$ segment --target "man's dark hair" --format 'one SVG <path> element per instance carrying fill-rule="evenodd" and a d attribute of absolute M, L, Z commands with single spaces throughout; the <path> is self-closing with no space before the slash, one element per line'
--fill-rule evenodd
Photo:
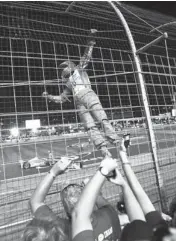
<path fill-rule="evenodd" d="M 39 220 L 35 218 L 26 226 L 26 227 L 23 233 L 22 238 L 23 241 L 63 241 L 67 240 L 67 237 L 62 229 L 59 225 L 57 221 L 53 221 Z"/>

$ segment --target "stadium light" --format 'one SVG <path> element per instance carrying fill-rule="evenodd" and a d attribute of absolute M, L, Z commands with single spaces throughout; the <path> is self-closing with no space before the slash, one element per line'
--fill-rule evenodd
<path fill-rule="evenodd" d="M 12 128 L 11 131 L 10 131 L 12 136 L 17 137 L 19 135 L 19 131 L 18 128 Z"/>

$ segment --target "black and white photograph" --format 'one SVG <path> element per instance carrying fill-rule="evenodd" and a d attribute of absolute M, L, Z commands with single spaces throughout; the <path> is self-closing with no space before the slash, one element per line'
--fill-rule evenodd
<path fill-rule="evenodd" d="M 0 1 L 0 148 L 0 241 L 176 241 L 176 1 Z"/>

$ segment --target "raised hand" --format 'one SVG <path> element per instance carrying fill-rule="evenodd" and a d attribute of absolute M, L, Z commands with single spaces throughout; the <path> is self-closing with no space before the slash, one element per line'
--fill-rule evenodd
<path fill-rule="evenodd" d="M 126 152 L 128 147 L 131 145 L 130 138 L 130 136 L 128 140 L 125 139 L 127 135 L 128 137 L 130 134 L 128 134 L 125 136 L 123 137 L 120 145 L 120 151 Z"/>
<path fill-rule="evenodd" d="M 53 96 L 48 94 L 48 92 L 43 92 L 42 94 L 42 98 L 43 97 L 50 101 L 50 102 L 53 101 Z"/>
<path fill-rule="evenodd" d="M 49 95 L 48 92 L 43 92 L 42 95 L 42 97 L 47 98 L 48 101 L 50 102 L 59 103 L 60 104 L 64 102 L 62 99 L 63 98 L 59 95 L 57 96 Z"/>
<path fill-rule="evenodd" d="M 95 34 L 97 31 L 97 29 L 92 29 L 89 31 L 93 34 Z"/>
<path fill-rule="evenodd" d="M 60 95 L 58 96 L 54 96 L 56 97 L 51 96 L 53 97 L 51 98 L 53 102 L 61 104 L 62 103 L 66 101 L 63 101 L 62 97 Z"/>
<path fill-rule="evenodd" d="M 46 97 L 44 98 L 48 97 L 48 92 L 43 92 L 42 95 L 42 97 Z"/>
<path fill-rule="evenodd" d="M 125 183 L 125 181 L 120 172 L 118 169 L 118 168 L 115 169 L 115 173 L 114 177 L 111 177 L 107 179 L 110 181 L 110 182 L 120 186 L 123 186 Z"/>
<path fill-rule="evenodd" d="M 51 168 L 53 169 L 51 169 L 54 175 L 57 176 L 59 174 L 64 172 L 68 167 L 71 163 L 72 161 L 67 157 L 61 157 L 61 159 L 55 163 L 55 165 Z"/>
<path fill-rule="evenodd" d="M 106 169 L 107 171 L 108 169 L 108 173 L 112 172 L 116 167 L 117 169 L 117 160 L 110 157 L 106 156 L 103 160 L 100 165 L 100 167 L 105 167 Z"/>
<path fill-rule="evenodd" d="M 172 219 L 170 216 L 164 213 L 161 214 L 163 219 L 168 222 L 170 222 Z"/>
<path fill-rule="evenodd" d="M 121 143 L 119 153 L 121 162 L 123 163 L 121 164 L 130 164 L 129 160 L 127 156 L 127 149 L 125 145 L 125 139 L 123 138 Z"/>
<path fill-rule="evenodd" d="M 126 152 L 127 150 L 124 144 L 125 141 L 124 138 L 123 138 L 120 145 L 120 151 Z"/>

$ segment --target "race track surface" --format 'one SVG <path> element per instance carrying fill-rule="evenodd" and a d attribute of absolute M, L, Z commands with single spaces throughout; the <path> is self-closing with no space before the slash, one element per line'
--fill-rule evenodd
<path fill-rule="evenodd" d="M 91 160 L 87 163 L 92 163 L 92 158 L 101 157 L 101 153 L 95 150 L 92 144 L 88 145 L 88 137 L 83 136 L 81 137 L 74 137 L 68 136 L 62 137 L 62 136 L 57 138 L 44 140 L 36 142 L 26 142 L 18 144 L 15 143 L 6 145 L 1 145 L 0 152 L 0 180 L 4 180 L 19 177 L 36 174 L 38 173 L 47 172 L 50 168 L 48 167 L 40 169 L 33 168 L 25 170 L 20 167 L 19 160 L 23 160 L 26 161 L 37 156 L 40 158 L 48 158 L 48 151 L 52 150 L 54 157 L 58 157 L 66 155 L 75 155 L 80 156 L 80 160 L 88 159 Z M 130 148 L 130 155 L 137 155 L 142 153 L 146 153 L 150 152 L 149 138 L 148 137 L 145 129 L 130 129 L 123 132 L 130 132 L 132 144 Z M 168 148 L 174 146 L 176 141 L 176 126 L 175 125 L 171 126 L 158 126 L 155 132 L 158 149 Z M 83 148 L 85 152 L 92 152 L 85 157 L 80 155 L 81 150 L 80 143 L 85 143 L 89 147 Z M 118 153 L 118 148 L 109 145 L 109 149 L 114 157 L 117 157 Z"/>

